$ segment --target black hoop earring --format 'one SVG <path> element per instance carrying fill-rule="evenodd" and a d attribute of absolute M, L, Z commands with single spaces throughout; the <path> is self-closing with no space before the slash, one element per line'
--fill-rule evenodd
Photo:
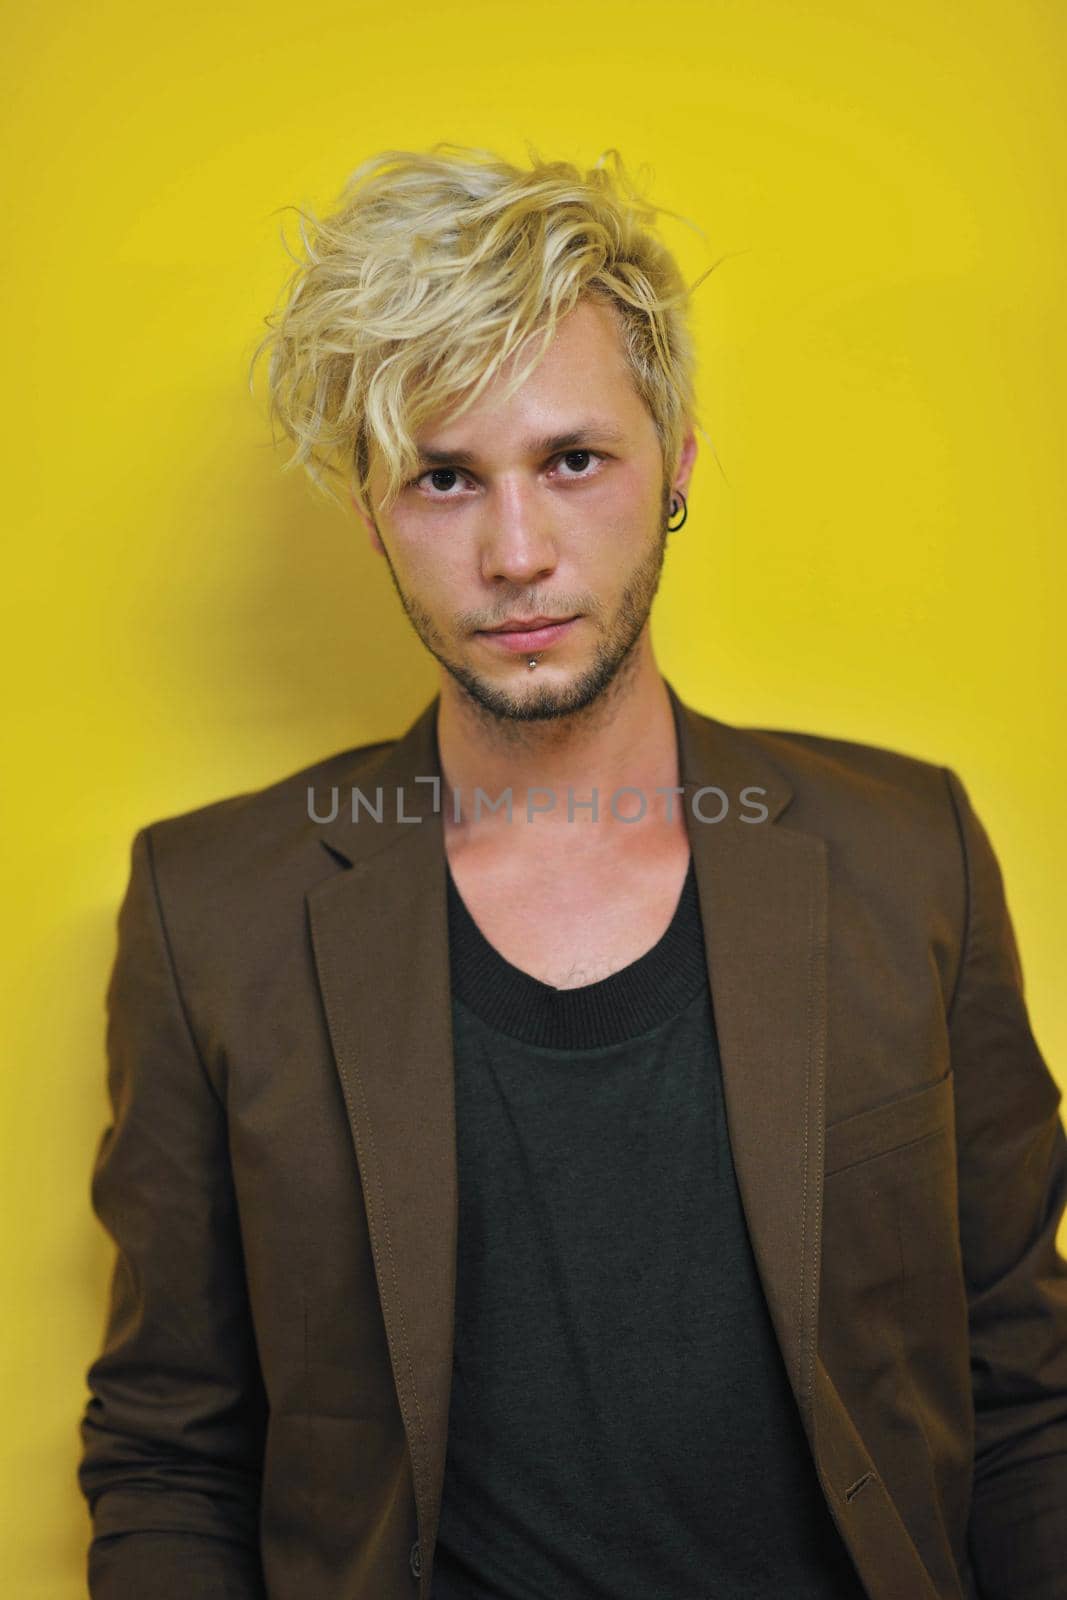
<path fill-rule="evenodd" d="M 668 520 L 667 527 L 668 532 L 678 531 L 683 526 L 687 519 L 688 511 L 686 497 L 679 491 L 673 491 L 670 508 L 669 516 L 677 515 L 677 500 L 681 501 L 682 514 L 680 522 L 672 525 Z"/>

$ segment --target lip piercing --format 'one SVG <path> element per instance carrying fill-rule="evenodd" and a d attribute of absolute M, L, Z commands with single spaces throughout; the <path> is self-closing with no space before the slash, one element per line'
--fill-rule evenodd
<path fill-rule="evenodd" d="M 532 670 L 537 666 L 538 662 L 537 656 L 531 656 L 528 661 L 528 668 Z"/>

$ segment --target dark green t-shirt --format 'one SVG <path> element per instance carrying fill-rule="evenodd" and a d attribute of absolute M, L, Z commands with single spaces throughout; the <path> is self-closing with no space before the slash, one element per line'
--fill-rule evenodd
<path fill-rule="evenodd" d="M 556 990 L 508 963 L 482 935 L 449 876 L 459 1207 L 454 1359 L 443 1505 L 434 1562 L 432 1600 L 861 1600 L 864 1592 L 824 1500 L 759 1281 L 732 1164 L 693 861 L 671 925 L 653 949 L 624 969 L 584 988 Z"/>

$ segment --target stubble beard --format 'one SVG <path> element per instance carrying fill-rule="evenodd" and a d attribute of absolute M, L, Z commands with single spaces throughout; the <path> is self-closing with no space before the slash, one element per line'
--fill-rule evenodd
<path fill-rule="evenodd" d="M 440 635 L 427 611 L 401 589 L 387 553 L 385 558 L 401 604 L 420 641 L 463 690 L 471 706 L 483 718 L 498 724 L 541 722 L 575 716 L 601 700 L 611 688 L 613 699 L 623 691 L 638 663 L 635 648 L 647 622 L 661 578 L 666 553 L 668 485 L 665 494 L 656 541 L 631 576 L 623 592 L 609 632 L 599 641 L 592 664 L 574 680 L 560 685 L 539 682 L 532 693 L 517 695 L 497 686 L 463 664 L 450 659 Z"/>

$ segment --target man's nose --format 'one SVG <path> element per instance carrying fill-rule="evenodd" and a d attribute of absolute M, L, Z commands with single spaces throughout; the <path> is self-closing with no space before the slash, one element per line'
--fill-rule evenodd
<path fill-rule="evenodd" d="M 539 499 L 537 486 L 524 482 L 513 481 L 499 485 L 488 501 L 482 540 L 482 574 L 488 580 L 503 578 L 515 584 L 527 584 L 554 570 L 558 559 L 555 531 L 552 525 L 551 512 Z"/>

